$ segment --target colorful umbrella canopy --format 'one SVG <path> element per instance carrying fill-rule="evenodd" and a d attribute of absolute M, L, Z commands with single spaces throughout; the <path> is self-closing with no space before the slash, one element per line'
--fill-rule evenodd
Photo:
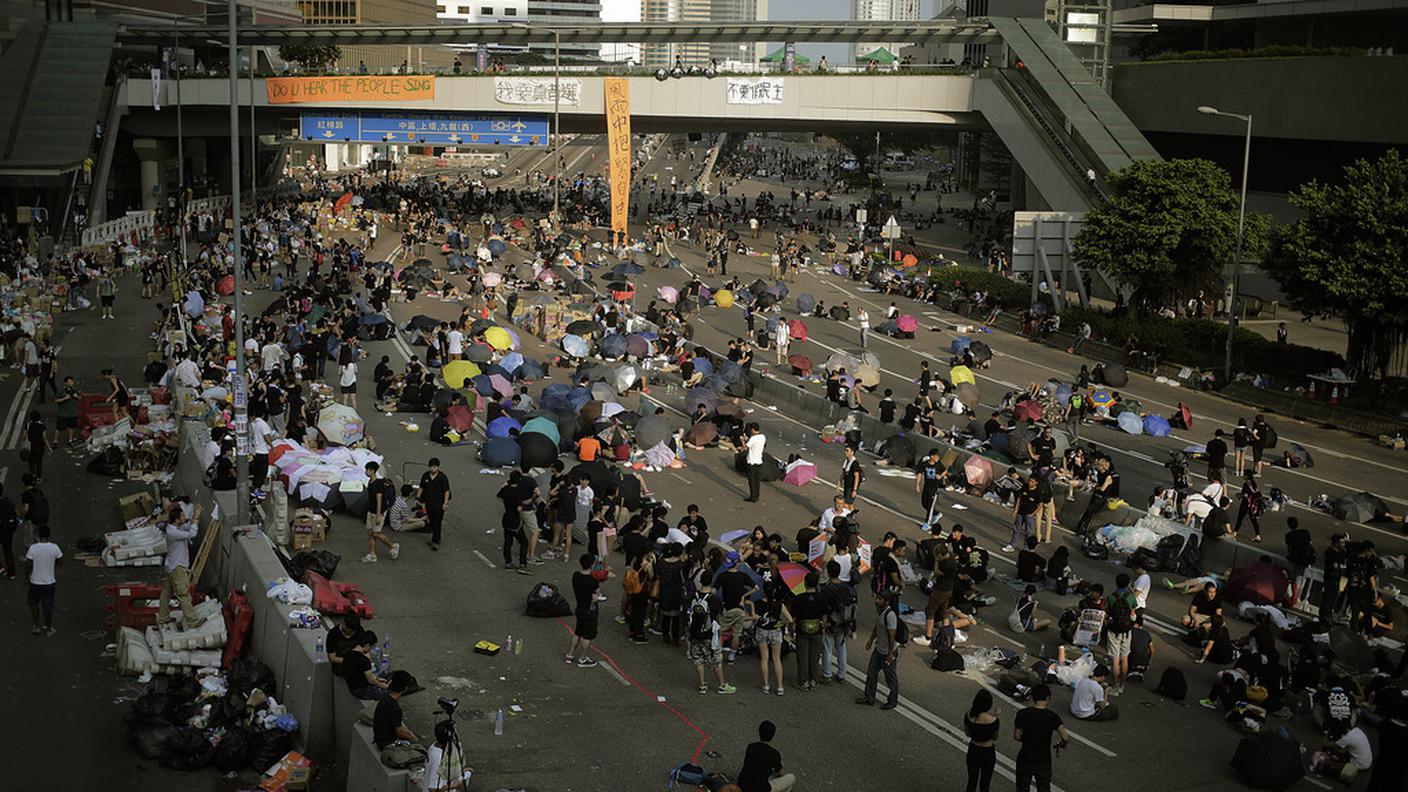
<path fill-rule="evenodd" d="M 513 340 L 508 331 L 501 327 L 490 327 L 485 331 L 484 336 L 485 341 L 496 350 L 503 351 L 512 348 L 513 344 Z"/>
<path fill-rule="evenodd" d="M 502 274 L 495 272 L 484 272 L 481 277 L 481 281 L 485 287 L 493 287 L 499 285 L 502 281 Z"/>
<path fill-rule="evenodd" d="M 988 486 L 992 479 L 992 467 L 989 459 L 973 454 L 964 464 L 964 473 L 969 485 L 982 489 Z"/>
<path fill-rule="evenodd" d="M 812 362 L 806 355 L 795 354 L 789 356 L 787 360 L 789 365 L 795 373 L 804 376 L 809 374 L 812 369 Z"/>
<path fill-rule="evenodd" d="M 672 286 L 660 286 L 657 291 L 659 298 L 670 304 L 675 304 L 679 296 L 678 289 Z"/>
<path fill-rule="evenodd" d="M 496 418 L 487 425 L 486 430 L 487 436 L 491 438 L 505 437 L 509 437 L 513 430 L 521 430 L 521 425 L 511 417 L 505 415 Z"/>
<path fill-rule="evenodd" d="M 1131 412 L 1121 412 L 1117 419 L 1117 423 L 1122 430 L 1133 435 L 1138 435 L 1143 433 L 1143 421 L 1137 413 Z"/>
<path fill-rule="evenodd" d="M 317 428 L 329 443 L 340 445 L 350 445 L 361 440 L 365 433 L 365 423 L 353 407 L 334 403 L 325 407 L 319 412 Z"/>
<path fill-rule="evenodd" d="M 969 384 L 976 384 L 976 379 L 974 374 L 971 369 L 966 366 L 960 365 L 951 367 L 949 374 L 950 380 L 954 385 Z"/>
<path fill-rule="evenodd" d="M 1114 400 L 1111 391 L 1101 389 L 1091 393 L 1090 398 L 1091 403 L 1096 406 L 1109 406 Z"/>
<path fill-rule="evenodd" d="M 492 390 L 498 395 L 505 398 L 512 396 L 513 392 L 512 384 L 502 374 L 492 374 L 488 377 Z"/>
<path fill-rule="evenodd" d="M 549 437 L 555 444 L 560 443 L 561 437 L 557 423 L 555 419 L 539 416 L 530 419 L 522 426 L 521 434 L 535 433 Z"/>
<path fill-rule="evenodd" d="M 802 565 L 792 562 L 785 562 L 778 565 L 778 574 L 781 580 L 792 593 L 800 595 L 805 592 L 805 580 L 810 570 Z"/>

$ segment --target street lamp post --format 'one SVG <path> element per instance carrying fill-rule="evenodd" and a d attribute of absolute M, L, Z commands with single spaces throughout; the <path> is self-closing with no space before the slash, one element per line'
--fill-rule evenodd
<path fill-rule="evenodd" d="M 183 120 L 180 88 L 181 68 L 179 50 L 179 20 L 173 19 L 174 35 L 173 60 L 176 113 L 177 125 L 176 129 L 178 154 L 178 188 L 177 207 L 179 267 L 184 270 L 187 252 L 186 237 L 186 191 L 184 161 Z"/>
<path fill-rule="evenodd" d="M 1209 106 L 1198 106 L 1197 112 L 1207 115 L 1231 117 L 1245 122 L 1244 153 L 1242 167 L 1239 216 L 1237 237 L 1230 281 L 1230 293 L 1227 304 L 1228 326 L 1225 353 L 1224 378 L 1230 385 L 1233 375 L 1233 357 L 1234 337 L 1236 326 L 1236 304 L 1244 242 L 1248 173 L 1251 141 L 1252 115 L 1224 112 Z"/>
<path fill-rule="evenodd" d="M 236 525 L 243 526 L 248 524 L 250 495 L 246 362 L 243 332 L 243 307 L 242 222 L 241 214 L 239 105 L 238 88 L 237 0 L 228 0 L 228 49 L 230 172 L 234 293 L 235 362 L 236 367 L 231 388 L 234 409 L 233 428 L 236 445 Z"/>

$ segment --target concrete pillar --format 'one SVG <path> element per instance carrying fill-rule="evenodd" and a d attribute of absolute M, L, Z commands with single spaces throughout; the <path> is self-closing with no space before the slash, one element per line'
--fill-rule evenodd
<path fill-rule="evenodd" d="M 140 179 L 141 207 L 145 210 L 156 209 L 163 205 L 165 188 L 163 176 L 165 163 L 171 156 L 170 148 L 165 141 L 148 138 L 138 138 L 133 141 L 133 146 L 140 162 Z"/>

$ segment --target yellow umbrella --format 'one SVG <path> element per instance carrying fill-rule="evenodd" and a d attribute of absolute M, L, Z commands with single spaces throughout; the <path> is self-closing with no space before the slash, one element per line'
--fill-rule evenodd
<path fill-rule="evenodd" d="M 448 386 L 454 389 L 465 387 L 465 381 L 479 375 L 482 371 L 477 364 L 467 360 L 454 360 L 442 367 L 442 375 Z"/>
<path fill-rule="evenodd" d="M 485 341 L 497 350 L 502 351 L 511 348 L 512 344 L 512 339 L 509 333 L 502 327 L 495 326 L 487 329 L 484 333 Z"/>
<path fill-rule="evenodd" d="M 714 293 L 714 301 L 716 306 L 722 308 L 729 308 L 733 306 L 734 302 L 734 295 L 730 290 L 722 289 Z"/>
<path fill-rule="evenodd" d="M 949 373 L 951 382 L 956 386 L 964 383 L 975 384 L 975 377 L 971 369 L 966 366 L 959 365 L 951 368 Z"/>

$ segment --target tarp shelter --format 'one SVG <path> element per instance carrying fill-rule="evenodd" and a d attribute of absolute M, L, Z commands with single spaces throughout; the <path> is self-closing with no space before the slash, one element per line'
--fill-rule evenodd
<path fill-rule="evenodd" d="M 760 59 L 760 62 L 767 63 L 780 64 L 785 63 L 786 55 L 785 48 L 780 48 L 768 55 Z M 806 65 L 810 63 L 810 59 L 806 56 L 794 52 L 793 59 L 794 64 L 799 65 Z"/>
<path fill-rule="evenodd" d="M 899 59 L 885 47 L 881 47 L 864 55 L 856 57 L 856 62 L 862 63 L 890 64 L 894 63 Z"/>
<path fill-rule="evenodd" d="M 363 439 L 365 432 L 365 422 L 351 406 L 334 403 L 323 408 L 319 413 L 317 426 L 319 431 L 329 443 L 337 445 L 350 445 Z"/>
<path fill-rule="evenodd" d="M 1300 743 L 1282 728 L 1243 737 L 1237 747 L 1231 763 L 1249 788 L 1268 790 L 1285 790 L 1305 776 Z"/>

